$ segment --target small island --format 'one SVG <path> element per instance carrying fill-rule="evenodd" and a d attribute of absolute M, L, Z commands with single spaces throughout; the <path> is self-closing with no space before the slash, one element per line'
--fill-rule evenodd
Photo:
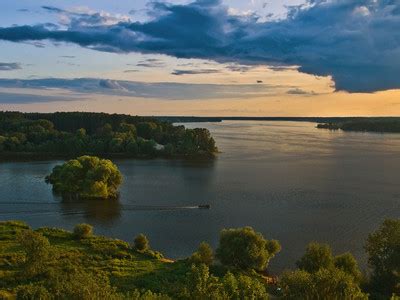
<path fill-rule="evenodd" d="M 318 124 L 317 127 L 319 129 L 340 130 L 347 131 L 372 132 L 389 133 L 400 133 L 400 118 L 394 117 L 371 118 L 346 118 L 342 120 L 338 120 L 330 122 L 322 123 Z"/>
<path fill-rule="evenodd" d="M 177 126 L 170 122 L 151 117 L 143 117 L 119 114 L 76 112 L 39 113 L 0 112 L 0 159 L 27 159 L 70 158 L 82 155 L 94 155 L 104 157 L 133 158 L 152 158 L 156 157 L 173 158 L 213 158 L 218 149 L 213 138 L 208 130 L 203 128 L 188 129 L 181 125 Z"/>
<path fill-rule="evenodd" d="M 70 160 L 61 165 L 54 167 L 52 173 L 45 178 L 46 182 L 53 185 L 53 190 L 56 194 L 69 198 L 102 199 L 116 198 L 118 195 L 118 188 L 122 182 L 122 175 L 115 164 L 114 164 L 109 160 L 91 156 L 82 156 L 75 159 Z"/>

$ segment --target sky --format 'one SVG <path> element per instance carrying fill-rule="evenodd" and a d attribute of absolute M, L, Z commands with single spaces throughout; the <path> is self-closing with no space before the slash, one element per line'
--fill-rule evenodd
<path fill-rule="evenodd" d="M 39 111 L 43 112 L 64 111 L 99 111 L 140 115 L 252 116 L 400 116 L 400 0 L 172 0 L 168 1 L 128 0 L 64 0 L 1 0 L 0 5 L 0 110 Z"/>

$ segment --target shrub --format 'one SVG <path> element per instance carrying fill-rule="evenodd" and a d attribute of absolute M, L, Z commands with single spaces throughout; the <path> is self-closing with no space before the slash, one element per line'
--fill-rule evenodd
<path fill-rule="evenodd" d="M 93 226 L 84 223 L 82 224 L 77 224 L 74 228 L 74 236 L 78 239 L 83 239 L 92 236 L 93 232 Z"/>
<path fill-rule="evenodd" d="M 205 264 L 209 266 L 213 263 L 214 257 L 213 251 L 211 247 L 208 243 L 204 242 L 202 242 L 199 247 L 197 251 L 193 253 L 189 260 L 190 260 L 191 263 L 199 264 L 201 263 Z"/>
<path fill-rule="evenodd" d="M 329 245 L 312 242 L 307 246 L 305 254 L 301 258 L 297 263 L 297 266 L 302 270 L 304 270 L 310 273 L 316 272 L 323 268 L 330 268 L 334 265 L 332 251 Z"/>
<path fill-rule="evenodd" d="M 269 241 L 264 238 L 261 233 L 255 232 L 253 228 L 249 227 L 243 227 L 245 228 L 231 229 L 223 229 L 220 236 L 220 243 L 216 253 L 217 257 L 223 265 L 230 266 L 245 270 L 250 269 L 262 270 L 266 268 L 270 259 L 276 255 L 280 250 L 280 246 L 278 242 L 273 240 Z"/>
<path fill-rule="evenodd" d="M 41 234 L 30 230 L 24 230 L 18 234 L 17 239 L 26 255 L 25 270 L 25 275 L 31 276 L 39 274 L 44 272 L 46 264 L 51 261 L 51 248 L 48 239 Z"/>
<path fill-rule="evenodd" d="M 148 239 L 147 238 L 144 234 L 139 234 L 134 240 L 134 245 L 135 249 L 141 252 L 143 252 L 149 249 L 150 248 Z"/>
<path fill-rule="evenodd" d="M 50 294 L 46 288 L 42 286 L 32 285 L 34 284 L 30 284 L 28 285 L 24 285 L 20 286 L 17 288 L 16 299 L 19 300 L 30 300 L 34 299 L 43 300 L 52 299 L 52 298 Z"/>

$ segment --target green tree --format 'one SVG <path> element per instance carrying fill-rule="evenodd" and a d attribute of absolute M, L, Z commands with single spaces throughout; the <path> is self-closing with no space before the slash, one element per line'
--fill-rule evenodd
<path fill-rule="evenodd" d="M 210 274 L 208 266 L 204 264 L 197 265 L 193 264 L 190 271 L 187 275 L 187 280 L 185 290 L 182 294 L 186 296 L 186 298 L 191 299 L 197 300 L 210 299 L 222 299 L 221 290 L 221 286 L 216 277 Z"/>
<path fill-rule="evenodd" d="M 55 167 L 50 175 L 46 177 L 46 182 L 52 184 L 54 192 L 66 196 L 75 196 L 85 198 L 108 198 L 117 196 L 117 190 L 122 181 L 122 176 L 116 165 L 113 164 L 110 160 L 102 159 L 92 156 L 81 156 L 76 159 L 70 160 L 63 164 Z"/>
<path fill-rule="evenodd" d="M 149 139 L 153 138 L 153 135 L 155 131 L 157 128 L 157 124 L 153 122 L 141 122 L 137 124 L 137 135 L 145 139 Z"/>
<path fill-rule="evenodd" d="M 209 266 L 213 263 L 214 257 L 213 251 L 211 247 L 208 243 L 204 242 L 201 242 L 197 251 L 193 253 L 190 259 L 191 262 L 196 264 L 200 264 L 202 263 Z"/>
<path fill-rule="evenodd" d="M 302 270 L 304 270 L 310 273 L 316 272 L 323 268 L 331 268 L 333 265 L 333 258 L 332 251 L 329 245 L 325 244 L 321 244 L 314 242 L 307 245 L 305 254 L 301 257 L 299 261 L 297 261 L 297 266 Z"/>
<path fill-rule="evenodd" d="M 231 229 L 225 229 L 221 231 L 219 247 L 216 251 L 217 257 L 223 265 L 230 266 L 245 270 L 249 269 L 264 270 L 267 266 L 271 258 L 273 258 L 280 250 L 280 244 L 276 241 L 269 241 L 264 238 L 261 233 L 255 232 L 253 228 L 249 227 L 243 227 L 245 228 Z"/>
<path fill-rule="evenodd" d="M 334 266 L 338 269 L 343 271 L 348 274 L 353 276 L 358 283 L 361 279 L 362 275 L 357 262 L 353 255 L 348 252 L 343 254 L 339 255 L 334 258 Z"/>
<path fill-rule="evenodd" d="M 17 234 L 17 239 L 26 255 L 26 259 L 24 269 L 24 273 L 29 276 L 34 276 L 40 274 L 44 272 L 47 264 L 51 261 L 51 247 L 48 239 L 41 234 L 37 232 L 30 230 L 24 230 Z"/>
<path fill-rule="evenodd" d="M 280 285 L 282 289 L 283 298 L 286 299 L 368 299 L 368 296 L 362 292 L 360 288 L 352 276 L 338 269 L 328 269 L 320 268 L 317 272 L 311 273 L 301 270 L 290 272 L 286 272 L 281 276 Z"/>
<path fill-rule="evenodd" d="M 81 224 L 77 224 L 74 228 L 73 232 L 75 237 L 78 239 L 83 239 L 92 236 L 93 232 L 93 226 L 83 223 Z"/>
<path fill-rule="evenodd" d="M 368 261 L 369 265 L 373 271 L 371 281 L 373 291 L 389 297 L 393 294 L 400 294 L 400 219 L 386 219 L 377 231 L 370 234 L 367 240 L 365 247 L 368 257 Z"/>
<path fill-rule="evenodd" d="M 145 235 L 143 234 L 139 234 L 139 235 L 135 237 L 134 242 L 134 246 L 138 251 L 143 252 L 149 249 L 150 248 L 149 241 Z"/>
<path fill-rule="evenodd" d="M 104 273 L 98 270 L 96 274 L 89 272 L 82 267 L 78 265 L 71 264 L 69 261 L 63 264 L 63 269 L 51 270 L 49 272 L 48 279 L 46 284 L 49 290 L 55 299 L 81 299 L 85 300 L 102 299 L 118 299 L 115 288 L 111 287 L 108 276 Z"/>

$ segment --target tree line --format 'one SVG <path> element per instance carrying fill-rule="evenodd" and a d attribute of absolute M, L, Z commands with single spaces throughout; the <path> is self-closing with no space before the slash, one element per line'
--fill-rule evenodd
<path fill-rule="evenodd" d="M 183 126 L 176 126 L 168 122 L 162 122 L 153 118 L 117 114 L 72 112 L 63 112 L 46 114 L 38 113 L 0 112 L 0 153 L 10 153 L 57 154 L 66 156 L 90 154 L 95 155 L 109 155 L 118 154 L 130 157 L 152 157 L 163 156 L 167 157 L 186 156 L 212 156 L 217 150 L 214 140 L 208 130 L 203 128 L 188 129 Z"/>

